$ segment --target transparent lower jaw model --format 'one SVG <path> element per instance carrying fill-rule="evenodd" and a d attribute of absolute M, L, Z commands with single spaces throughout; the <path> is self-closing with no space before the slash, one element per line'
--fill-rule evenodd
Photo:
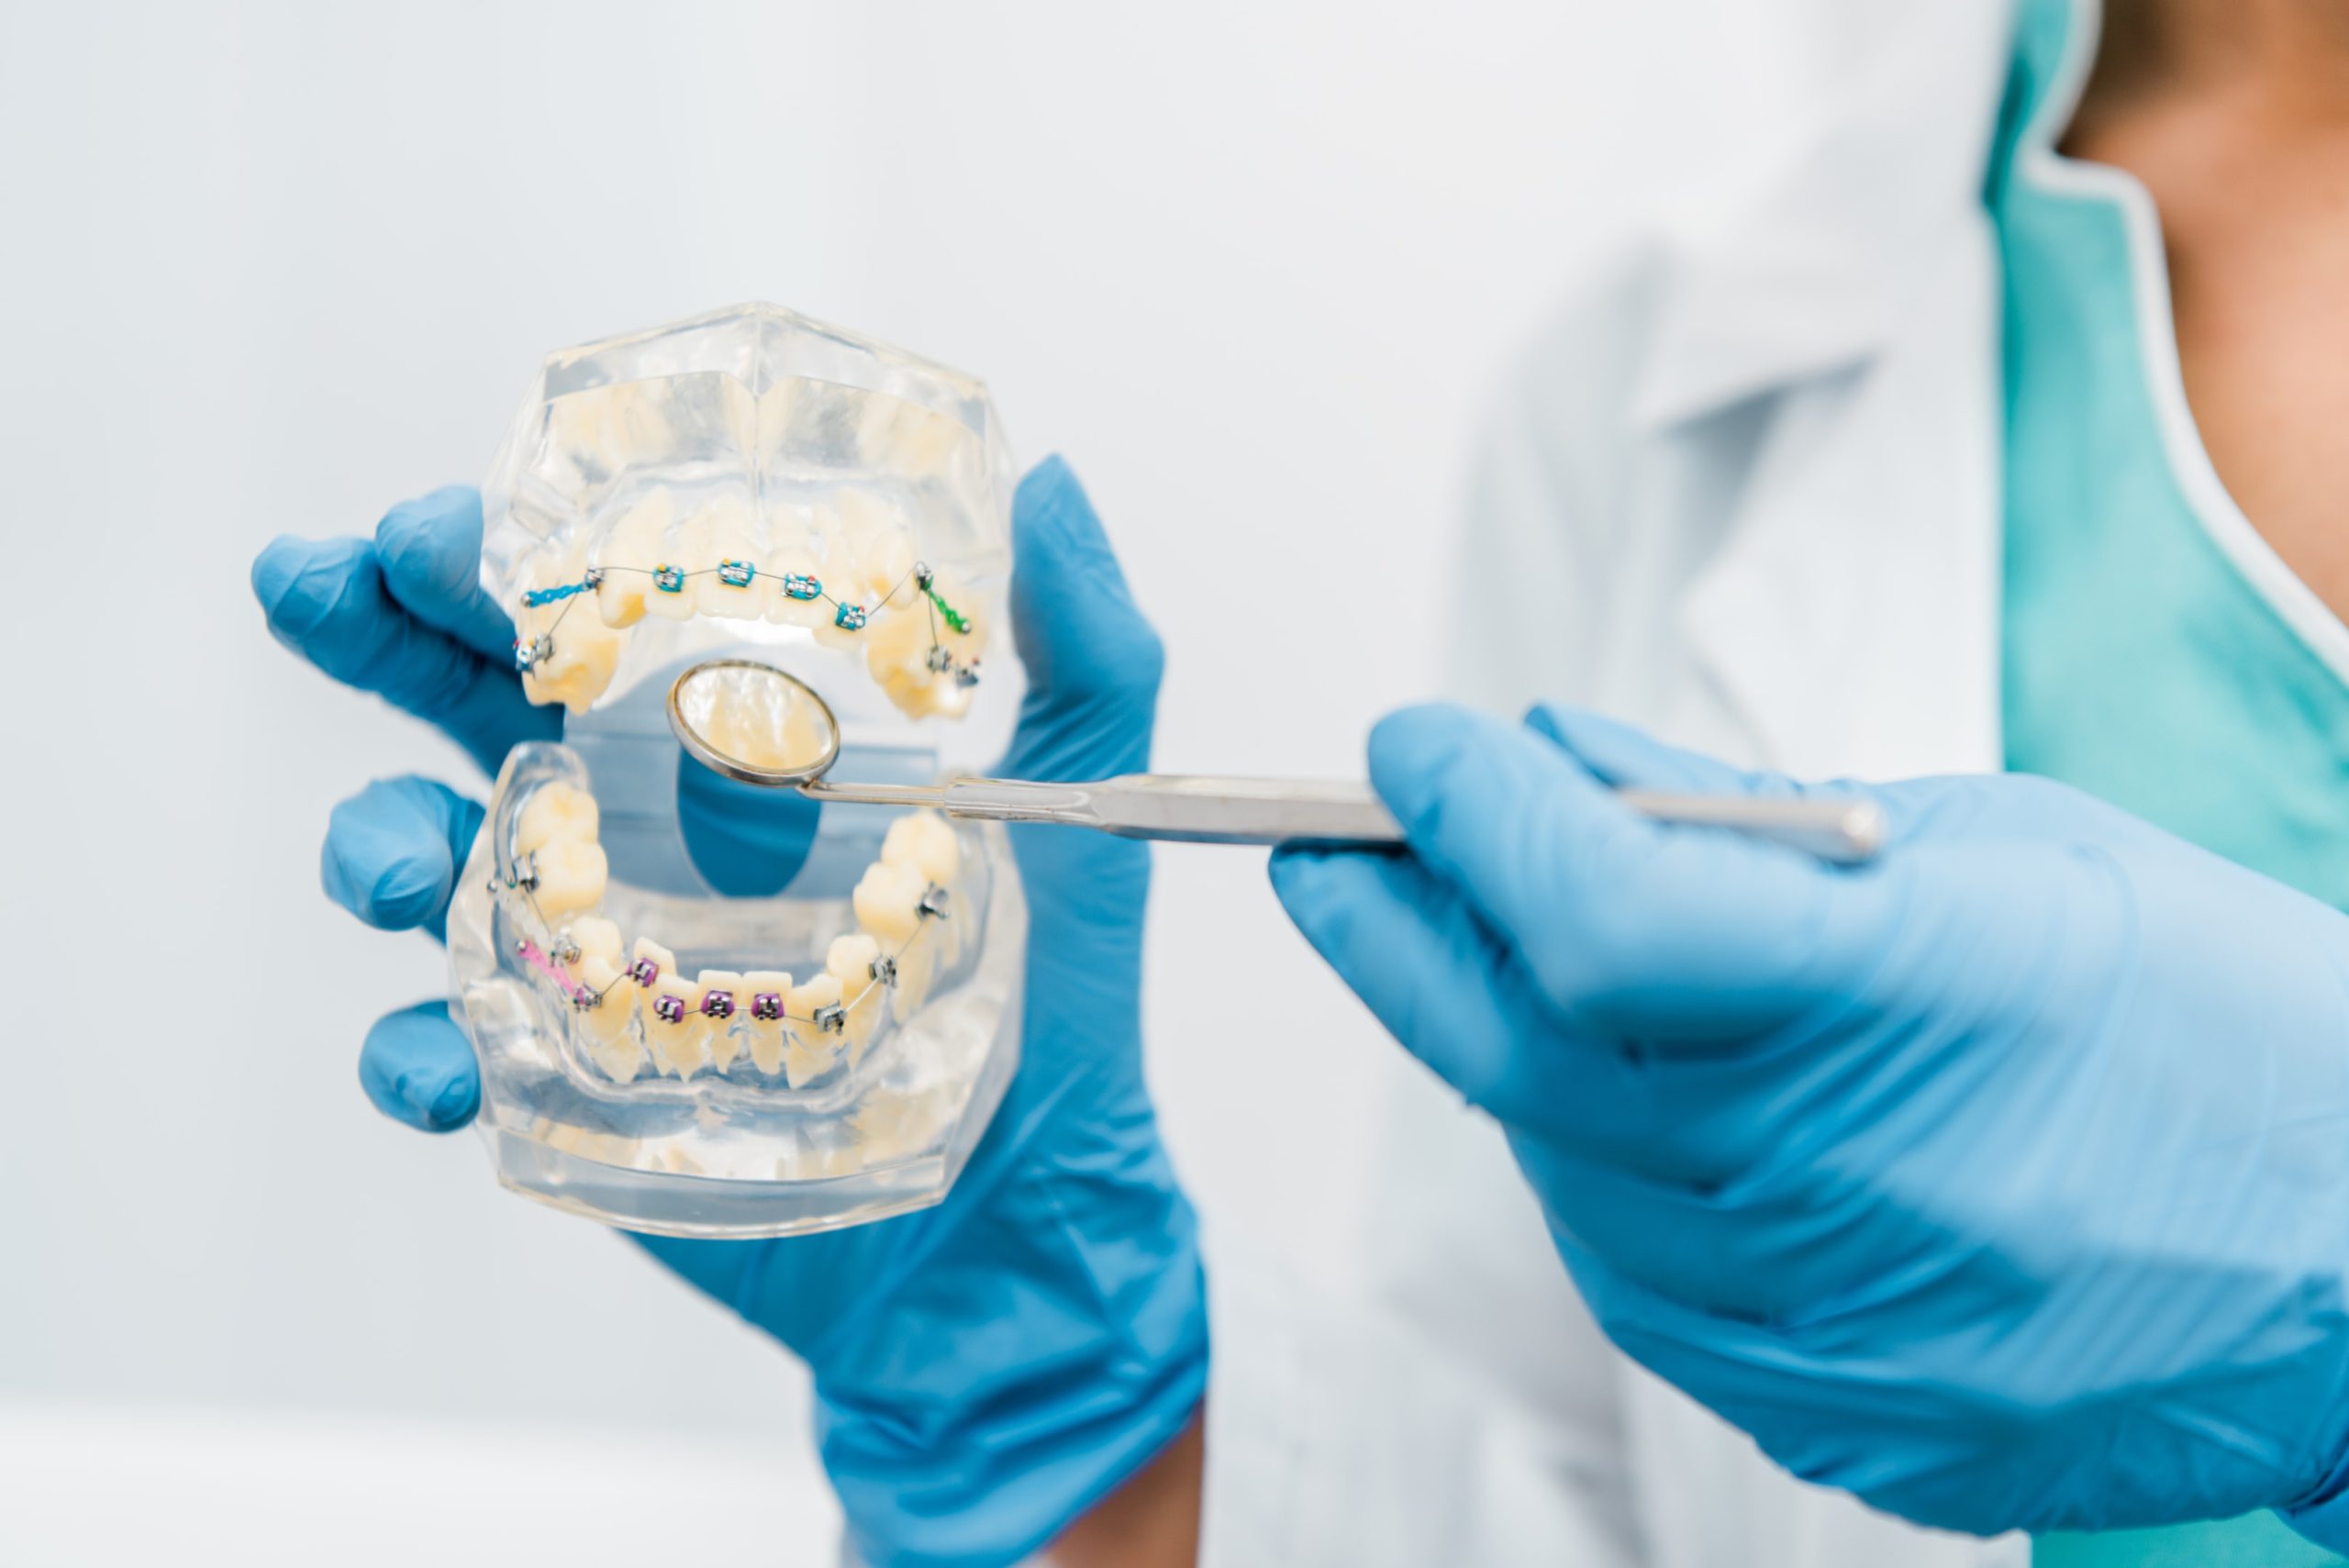
<path fill-rule="evenodd" d="M 914 811 L 816 802 L 720 781 L 681 754 L 662 708 L 678 671 L 716 655 L 771 662 L 820 691 L 840 717 L 841 774 L 877 783 L 928 783 L 985 760 L 1007 738 L 1012 690 L 988 644 L 1008 581 L 1010 462 L 984 387 L 970 378 L 771 306 L 747 306 L 551 356 L 484 484 L 484 585 L 514 618 L 525 691 L 567 711 L 562 742 L 519 746 L 505 763 L 451 915 L 453 1009 L 481 1060 L 483 1128 L 500 1180 L 523 1194 L 631 1229 L 687 1236 L 777 1236 L 863 1222 L 939 1200 L 979 1139 L 1017 1063 L 1026 912 L 1003 830 Z M 794 750 L 788 715 L 742 701 L 708 717 L 740 755 Z"/>

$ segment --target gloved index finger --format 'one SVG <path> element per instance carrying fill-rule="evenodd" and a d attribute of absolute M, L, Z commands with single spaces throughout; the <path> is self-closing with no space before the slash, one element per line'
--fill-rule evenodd
<path fill-rule="evenodd" d="M 273 541 L 254 562 L 250 579 L 273 636 L 339 681 L 381 695 L 405 710 L 439 727 L 470 752 L 485 771 L 494 774 L 514 743 L 561 735 L 561 713 L 529 703 L 509 658 L 492 660 L 445 632 L 418 621 L 391 593 L 373 545 L 359 539 L 316 542 L 287 536 Z"/>
<path fill-rule="evenodd" d="M 387 587 L 393 597 L 421 623 L 447 633 L 473 651 L 501 663 L 510 658 L 515 633 L 511 620 L 480 585 L 480 560 L 484 526 L 479 491 L 469 485 L 451 485 L 391 507 L 375 528 L 375 547 Z"/>

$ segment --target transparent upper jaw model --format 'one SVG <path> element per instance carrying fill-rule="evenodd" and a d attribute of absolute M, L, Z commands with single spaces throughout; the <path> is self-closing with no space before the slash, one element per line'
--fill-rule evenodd
<path fill-rule="evenodd" d="M 518 747 L 503 768 L 449 919 L 453 1006 L 481 1061 L 481 1125 L 501 1181 L 523 1194 L 634 1230 L 711 1238 L 783 1235 L 858 1223 L 938 1201 L 955 1179 L 1016 1067 L 1027 914 L 1002 829 L 881 807 L 828 805 L 723 783 L 684 758 L 664 720 L 666 688 L 683 668 L 714 656 L 754 659 L 791 672 L 824 695 L 841 725 L 841 777 L 922 784 L 987 762 L 1007 740 L 1019 681 L 1000 628 L 1009 569 L 1010 460 L 983 384 L 902 352 L 774 307 L 755 305 L 551 356 L 484 484 L 484 585 L 516 621 L 518 662 L 530 699 L 567 708 L 563 743 Z M 793 745 L 786 716 L 743 705 L 711 717 L 744 755 Z"/>

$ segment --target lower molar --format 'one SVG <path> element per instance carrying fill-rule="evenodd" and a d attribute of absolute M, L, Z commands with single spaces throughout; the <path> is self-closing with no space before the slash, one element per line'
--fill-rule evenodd
<path fill-rule="evenodd" d="M 903 947 L 918 929 L 922 919 L 921 907 L 928 885 L 920 873 L 883 860 L 869 866 L 852 893 L 852 902 L 860 928 L 893 951 Z"/>
<path fill-rule="evenodd" d="M 594 795 L 573 784 L 554 780 L 530 793 L 517 818 L 515 852 L 528 854 L 556 840 L 596 841 L 599 835 L 600 811 Z"/>
<path fill-rule="evenodd" d="M 551 923 L 595 907 L 602 897 L 609 873 L 605 851 L 595 842 L 558 839 L 540 847 L 529 858 L 534 883 L 530 895 L 540 913 Z"/>
<path fill-rule="evenodd" d="M 930 883 L 951 887 L 961 867 L 961 844 L 952 828 L 937 811 L 916 810 L 898 818 L 887 828 L 879 858 L 883 862 L 907 868 Z"/>

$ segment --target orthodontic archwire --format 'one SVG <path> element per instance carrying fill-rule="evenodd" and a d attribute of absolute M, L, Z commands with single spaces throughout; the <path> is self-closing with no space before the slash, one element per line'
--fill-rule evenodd
<path fill-rule="evenodd" d="M 971 621 L 949 604 L 936 587 L 933 572 L 918 561 L 869 607 L 838 599 L 824 589 L 821 580 L 805 573 L 781 573 L 782 592 L 799 602 L 823 601 L 835 606 L 834 626 L 851 631 L 864 629 L 871 618 L 888 607 L 909 580 L 914 583 L 929 614 L 931 647 L 924 663 L 934 673 L 952 673 L 959 686 L 975 685 L 979 679 L 976 661 L 957 661 L 939 638 L 938 622 L 941 616 L 957 635 L 968 635 Z M 679 595 L 690 578 L 715 574 L 730 586 L 748 588 L 761 571 L 753 562 L 729 558 L 715 566 L 687 570 L 665 563 L 653 567 L 602 565 L 588 568 L 580 582 L 525 591 L 522 602 L 526 609 L 562 603 L 555 619 L 533 639 L 516 639 L 514 646 L 517 671 L 527 672 L 553 654 L 553 636 L 579 596 L 598 587 L 608 572 L 632 572 L 651 576 L 659 592 Z"/>
<path fill-rule="evenodd" d="M 592 992 L 559 966 L 578 953 L 576 942 L 551 935 L 552 923 L 547 920 L 535 900 L 535 868 L 525 855 L 516 875 L 506 879 L 491 878 L 491 893 L 518 892 L 523 895 L 547 940 L 543 945 L 529 935 L 517 939 L 517 954 L 562 991 L 575 1011 L 586 1012 L 601 1006 L 616 981 Z M 916 906 L 918 924 L 912 935 L 868 965 L 871 977 L 855 997 L 805 1017 L 778 1011 L 771 1020 L 808 1025 L 827 1034 L 844 1030 L 847 1015 L 876 992 L 884 992 L 896 984 L 898 961 L 937 923 L 951 918 L 946 888 L 929 882 Z M 717 1017 L 731 1018 L 733 1009 L 729 994 L 728 1012 Z M 632 964 L 620 977 L 635 978 Z"/>

